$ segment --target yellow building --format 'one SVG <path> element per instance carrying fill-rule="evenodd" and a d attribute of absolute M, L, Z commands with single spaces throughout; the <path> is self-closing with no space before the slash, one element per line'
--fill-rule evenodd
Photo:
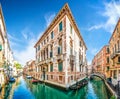
<path fill-rule="evenodd" d="M 119 19 L 117 24 L 114 30 L 109 42 L 110 54 L 110 73 L 112 80 L 112 82 L 115 86 L 117 84 L 120 79 L 120 19 Z"/>

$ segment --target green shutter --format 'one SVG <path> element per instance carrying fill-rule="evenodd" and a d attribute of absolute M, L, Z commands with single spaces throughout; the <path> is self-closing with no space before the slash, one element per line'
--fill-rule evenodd
<path fill-rule="evenodd" d="M 53 56 L 51 51 L 50 54 L 50 58 L 54 57 Z"/>
<path fill-rule="evenodd" d="M 61 72 L 63 69 L 63 63 L 61 61 L 58 65 L 58 70 Z"/>
<path fill-rule="evenodd" d="M 58 54 L 60 54 L 60 47 L 58 47 Z"/>
<path fill-rule="evenodd" d="M 50 66 L 50 70 L 52 73 L 53 69 L 53 64 L 51 64 Z"/>
<path fill-rule="evenodd" d="M 2 45 L 0 45 L 0 52 L 2 49 Z"/>
<path fill-rule="evenodd" d="M 59 27 L 59 32 L 62 31 L 62 22 L 60 22 Z"/>
<path fill-rule="evenodd" d="M 53 30 L 51 33 L 51 39 L 53 39 L 54 35 Z"/>

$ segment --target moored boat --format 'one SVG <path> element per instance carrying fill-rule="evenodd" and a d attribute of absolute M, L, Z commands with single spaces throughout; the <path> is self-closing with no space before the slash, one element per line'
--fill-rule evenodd
<path fill-rule="evenodd" d="M 9 80 L 9 82 L 15 82 L 15 78 L 14 77 L 10 77 Z"/>
<path fill-rule="evenodd" d="M 32 83 L 38 83 L 40 81 L 35 79 L 34 79 L 33 78 Z"/>
<path fill-rule="evenodd" d="M 86 86 L 84 85 L 88 84 L 88 81 L 85 79 L 81 81 L 76 83 L 76 84 L 73 85 L 69 87 L 71 90 L 75 90 L 80 89 L 80 88 Z"/>
<path fill-rule="evenodd" d="M 27 79 L 31 79 L 32 77 L 33 76 L 28 76 L 30 75 L 26 76 Z"/>

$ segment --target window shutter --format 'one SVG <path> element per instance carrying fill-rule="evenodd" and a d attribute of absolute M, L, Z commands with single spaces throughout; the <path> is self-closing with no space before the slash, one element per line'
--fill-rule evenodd
<path fill-rule="evenodd" d="M 60 72 L 62 71 L 63 67 L 63 65 L 61 61 L 58 65 L 58 68 Z"/>
<path fill-rule="evenodd" d="M 2 45 L 0 45 L 0 52 L 2 49 Z"/>

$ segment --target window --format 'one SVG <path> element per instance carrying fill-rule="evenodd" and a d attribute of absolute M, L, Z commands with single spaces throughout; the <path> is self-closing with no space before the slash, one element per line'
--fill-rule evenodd
<path fill-rule="evenodd" d="M 72 25 L 70 23 L 70 32 L 72 35 Z"/>
<path fill-rule="evenodd" d="M 109 53 L 109 48 L 107 46 L 107 53 Z"/>
<path fill-rule="evenodd" d="M 40 45 L 38 45 L 38 52 L 40 49 Z"/>
<path fill-rule="evenodd" d="M 59 32 L 63 31 L 62 30 L 62 22 L 60 22 L 59 25 Z"/>
<path fill-rule="evenodd" d="M 52 58 L 53 57 L 52 52 L 51 50 L 50 54 L 50 58 Z"/>
<path fill-rule="evenodd" d="M 51 35 L 51 39 L 55 38 L 54 37 L 54 34 L 52 30 Z"/>
<path fill-rule="evenodd" d="M 73 42 L 71 38 L 70 43 L 70 55 L 73 55 Z"/>
<path fill-rule="evenodd" d="M 58 53 L 59 54 L 63 53 L 62 52 L 62 39 L 60 39 L 59 42 Z"/>
<path fill-rule="evenodd" d="M 37 52 L 37 47 L 36 49 L 36 54 Z"/>
<path fill-rule="evenodd" d="M 53 64 L 51 64 L 50 67 L 50 72 L 53 72 Z"/>
<path fill-rule="evenodd" d="M 58 50 L 58 54 L 61 54 L 61 47 L 59 45 Z"/>
<path fill-rule="evenodd" d="M 0 45 L 0 52 L 2 49 L 2 45 Z"/>
<path fill-rule="evenodd" d="M 44 40 L 44 44 L 46 44 L 46 40 Z"/>
<path fill-rule="evenodd" d="M 110 67 L 108 65 L 107 67 L 107 71 L 109 71 Z"/>
<path fill-rule="evenodd" d="M 79 46 L 82 46 L 81 41 L 79 41 Z"/>
<path fill-rule="evenodd" d="M 118 63 L 120 63 L 120 55 L 118 58 Z"/>
<path fill-rule="evenodd" d="M 53 79 L 53 75 L 51 75 L 51 79 Z"/>
<path fill-rule="evenodd" d="M 62 76 L 59 76 L 59 80 L 62 81 Z"/>
<path fill-rule="evenodd" d="M 74 61 L 72 59 L 70 64 L 71 66 L 71 71 L 75 70 L 74 69 Z"/>
<path fill-rule="evenodd" d="M 117 79 L 117 71 L 115 69 L 113 72 L 113 78 L 116 79 Z"/>
<path fill-rule="evenodd" d="M 116 51 L 116 43 L 115 45 L 115 53 Z"/>
<path fill-rule="evenodd" d="M 117 44 L 118 42 L 118 51 L 120 51 L 119 40 L 118 40 Z"/>
<path fill-rule="evenodd" d="M 49 35 L 47 38 L 47 43 L 49 40 Z"/>
<path fill-rule="evenodd" d="M 109 57 L 107 57 L 107 63 L 109 63 Z"/>
<path fill-rule="evenodd" d="M 54 57 L 53 56 L 53 46 L 51 44 L 50 51 L 50 58 Z"/>
<path fill-rule="evenodd" d="M 48 50 L 48 46 L 46 49 L 47 59 L 48 57 L 48 53 L 49 55 Z"/>
<path fill-rule="evenodd" d="M 60 62 L 58 64 L 58 71 L 61 72 L 62 72 L 63 68 L 63 64 L 64 63 Z"/>

